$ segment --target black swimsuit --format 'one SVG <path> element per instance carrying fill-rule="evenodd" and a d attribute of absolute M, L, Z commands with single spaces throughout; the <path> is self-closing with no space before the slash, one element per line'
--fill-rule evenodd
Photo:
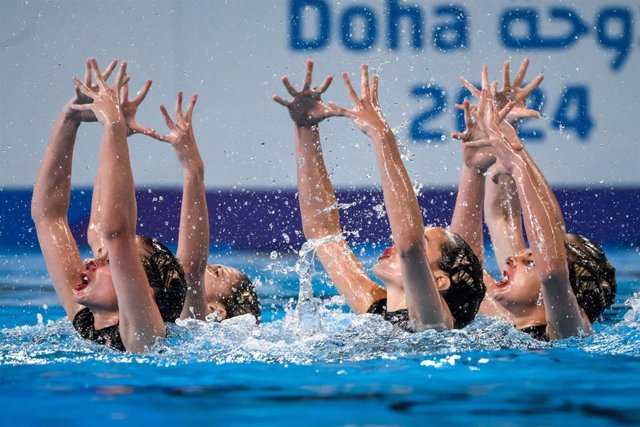
<path fill-rule="evenodd" d="M 550 341 L 549 337 L 547 334 L 547 325 L 540 325 L 536 326 L 528 326 L 519 330 L 528 334 L 535 339 L 542 341 Z"/>
<path fill-rule="evenodd" d="M 411 331 L 408 324 L 409 318 L 408 309 L 402 309 L 391 312 L 387 311 L 387 299 L 383 298 L 374 302 L 367 311 L 367 313 L 380 315 L 387 321 L 404 329 Z"/>
<path fill-rule="evenodd" d="M 368 313 L 381 315 L 386 320 L 407 330 L 411 330 L 408 326 L 409 317 L 407 309 L 402 309 L 390 312 L 387 311 L 387 299 L 383 298 L 373 303 L 366 312 Z M 546 325 L 540 325 L 536 326 L 531 326 L 520 329 L 520 331 L 527 333 L 535 339 L 542 341 L 550 341 L 547 334 Z"/>
<path fill-rule="evenodd" d="M 115 325 L 96 330 L 94 326 L 94 317 L 92 313 L 87 307 L 78 312 L 74 318 L 72 323 L 75 328 L 83 338 L 91 340 L 99 344 L 124 352 L 126 350 L 121 338 L 118 325 Z"/>

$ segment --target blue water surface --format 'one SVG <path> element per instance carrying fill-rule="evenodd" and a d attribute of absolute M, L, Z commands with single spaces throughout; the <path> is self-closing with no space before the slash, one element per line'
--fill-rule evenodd
<path fill-rule="evenodd" d="M 619 288 L 616 304 L 595 327 L 594 336 L 548 343 L 539 342 L 503 323 L 480 317 L 464 330 L 409 334 L 373 315 L 354 316 L 345 309 L 342 300 L 319 272 L 313 279 L 318 311 L 311 329 L 296 306 L 300 278 L 293 270 L 296 255 L 238 252 L 210 258 L 243 268 L 258 286 L 263 305 L 263 322 L 258 327 L 248 315 L 217 323 L 190 321 L 171 326 L 169 338 L 145 355 L 121 354 L 79 338 L 59 307 L 40 253 L 3 252 L 0 256 L 0 401 L 2 425 L 92 426 L 97 425 L 281 425 L 467 425 L 496 426 L 539 425 L 640 425 L 640 295 L 640 255 L 636 247 L 607 247 L 607 253 L 617 267 Z M 374 258 L 375 248 L 363 248 L 358 252 L 369 265 Z"/>

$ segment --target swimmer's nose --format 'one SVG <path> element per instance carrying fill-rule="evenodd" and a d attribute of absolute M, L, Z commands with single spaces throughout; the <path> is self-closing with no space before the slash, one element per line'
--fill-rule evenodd
<path fill-rule="evenodd" d="M 525 264 L 530 260 L 530 256 L 528 253 L 524 253 L 515 256 L 515 261 L 518 262 Z"/>
<path fill-rule="evenodd" d="M 221 264 L 210 264 L 207 268 L 211 274 L 212 274 L 217 277 L 221 276 L 224 272 Z"/>
<path fill-rule="evenodd" d="M 90 259 L 86 259 L 84 260 L 84 264 L 85 270 L 93 270 L 97 269 L 98 265 L 95 259 L 91 258 Z"/>
<path fill-rule="evenodd" d="M 512 256 L 508 256 L 505 261 L 507 266 L 511 267 L 515 266 L 516 260 L 516 258 Z"/>

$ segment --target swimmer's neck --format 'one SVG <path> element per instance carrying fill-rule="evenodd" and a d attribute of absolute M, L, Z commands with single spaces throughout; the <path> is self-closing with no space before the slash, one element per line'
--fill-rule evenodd
<path fill-rule="evenodd" d="M 94 318 L 94 328 L 97 330 L 112 326 L 119 325 L 119 315 L 118 311 L 97 309 L 98 308 L 90 308 Z"/>
<path fill-rule="evenodd" d="M 408 309 L 406 298 L 403 286 L 394 286 L 394 285 L 385 283 L 387 290 L 387 311 L 390 312 L 396 311 L 404 309 Z M 453 328 L 454 320 L 448 305 L 440 292 L 439 294 L 440 302 L 444 311 L 447 320 L 448 328 Z"/>
<path fill-rule="evenodd" d="M 535 326 L 546 326 L 547 322 L 545 309 L 544 305 L 537 306 L 533 308 L 519 310 L 516 308 L 508 309 L 498 301 L 488 294 L 482 302 L 479 309 L 478 314 L 479 315 L 497 318 L 512 323 L 518 329 Z"/>
<path fill-rule="evenodd" d="M 477 314 L 483 316 L 492 317 L 507 321 L 511 323 L 515 323 L 514 318 L 509 311 L 495 300 L 492 296 L 486 295 L 482 302 L 480 306 Z"/>
<path fill-rule="evenodd" d="M 402 287 L 390 285 L 385 283 L 385 286 L 387 290 L 387 311 L 391 312 L 407 308 L 404 289 Z"/>
<path fill-rule="evenodd" d="M 538 306 L 534 309 L 529 311 L 525 314 L 519 316 L 515 313 L 510 313 L 513 317 L 513 323 L 517 329 L 521 329 L 529 327 L 542 326 L 547 326 L 547 321 L 546 314 L 544 306 Z"/>

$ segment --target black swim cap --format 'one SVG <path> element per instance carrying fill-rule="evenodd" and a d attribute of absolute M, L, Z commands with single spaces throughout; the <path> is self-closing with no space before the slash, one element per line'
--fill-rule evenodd
<path fill-rule="evenodd" d="M 154 299 L 165 322 L 174 322 L 180 315 L 182 311 L 187 290 L 187 286 L 183 269 L 177 258 L 173 254 L 166 246 L 157 240 L 144 236 L 139 236 L 149 254 L 142 257 L 142 263 L 150 285 L 154 291 Z"/>
<path fill-rule="evenodd" d="M 454 320 L 454 328 L 462 328 L 473 321 L 485 296 L 486 288 L 483 281 L 483 271 L 481 263 L 463 238 L 454 232 L 447 232 L 452 238 L 445 241 L 441 248 L 441 257 L 438 263 L 438 267 L 449 275 L 450 281 L 450 287 L 441 294 L 447 303 Z"/>
<path fill-rule="evenodd" d="M 577 299 L 578 304 L 585 312 L 592 323 L 598 320 L 603 311 L 614 303 L 617 290 L 617 285 L 614 267 L 607 259 L 601 247 L 586 237 L 580 235 L 567 233 L 565 243 L 566 248 L 570 282 Z"/>

